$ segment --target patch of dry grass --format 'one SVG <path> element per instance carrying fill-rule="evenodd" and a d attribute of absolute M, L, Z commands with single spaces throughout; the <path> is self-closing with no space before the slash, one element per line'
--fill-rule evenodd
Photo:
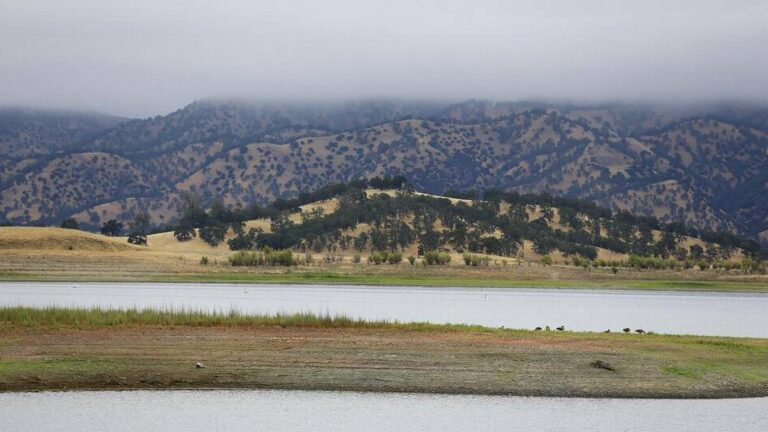
<path fill-rule="evenodd" d="M 84 251 L 125 251 L 137 248 L 130 245 L 122 238 L 112 238 L 83 231 L 48 227 L 0 227 L 0 250 L 11 250 L 15 249 L 28 250 L 61 250 Z"/>

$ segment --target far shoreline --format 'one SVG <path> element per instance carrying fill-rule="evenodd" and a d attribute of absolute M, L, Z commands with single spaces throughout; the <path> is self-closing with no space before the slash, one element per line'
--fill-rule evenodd
<path fill-rule="evenodd" d="M 553 289 L 564 289 L 578 290 L 585 289 L 621 291 L 717 292 L 746 293 L 768 293 L 768 282 L 749 282 L 710 280 L 656 279 L 652 278 L 644 279 L 617 278 L 612 280 L 576 279 L 550 280 L 532 279 L 464 278 L 449 278 L 439 275 L 378 274 L 373 275 L 325 272 L 300 272 L 262 273 L 222 272 L 174 274 L 160 274 L 130 277 L 109 275 L 81 274 L 75 276 L 36 274 L 21 274 L 0 272 L 0 283 L 7 282 L 106 283 L 192 283 L 257 285 L 272 284 L 295 285 L 310 285 L 315 284 L 326 285 L 437 288 Z"/>

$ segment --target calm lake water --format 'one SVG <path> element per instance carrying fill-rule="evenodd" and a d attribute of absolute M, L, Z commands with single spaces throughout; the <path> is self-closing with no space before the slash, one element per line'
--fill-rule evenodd
<path fill-rule="evenodd" d="M 761 337 L 768 337 L 768 294 L 733 293 L 669 292 L 545 289 L 426 288 L 316 285 L 161 284 L 120 283 L 0 283 L 0 305 L 44 306 L 48 305 L 75 306 L 182 308 L 226 311 L 233 309 L 251 313 L 306 312 L 340 314 L 368 319 L 477 324 L 496 327 L 527 328 L 564 325 L 571 330 L 602 331 L 606 329 L 617 331 L 625 327 L 638 328 L 661 333 Z"/>
<path fill-rule="evenodd" d="M 427 395 L 288 391 L 151 391 L 101 392 L 13 393 L 0 394 L 0 428 L 5 432 L 28 431 L 267 431 L 271 432 L 286 431 L 421 431 L 669 431 L 768 431 L 768 399 L 694 400 L 641 400 L 540 398 Z"/>

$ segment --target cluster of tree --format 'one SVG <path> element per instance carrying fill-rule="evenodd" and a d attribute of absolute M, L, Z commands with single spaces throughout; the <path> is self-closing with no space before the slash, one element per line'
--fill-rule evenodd
<path fill-rule="evenodd" d="M 145 210 L 136 214 L 133 220 L 128 223 L 128 243 L 147 246 L 147 236 L 150 232 L 151 226 L 151 217 Z M 112 237 L 117 237 L 122 235 L 125 229 L 125 225 L 115 219 L 110 219 L 103 223 L 100 229 L 101 234 Z M 72 229 L 80 229 L 78 222 L 72 218 L 67 218 L 61 224 L 61 228 Z"/>
<path fill-rule="evenodd" d="M 149 233 L 151 226 L 151 220 L 150 215 L 145 211 L 143 211 L 138 213 L 130 223 L 129 222 L 128 242 L 132 244 L 147 246 L 147 234 Z"/>
<path fill-rule="evenodd" d="M 406 185 L 406 178 L 401 175 L 395 176 L 376 177 L 369 179 L 365 179 L 353 180 L 347 183 L 336 183 L 325 186 L 313 192 L 301 192 L 297 198 L 286 200 L 282 199 L 278 199 L 273 202 L 271 207 L 279 211 L 284 211 L 288 210 L 293 211 L 297 210 L 300 206 L 311 203 L 325 200 L 339 196 L 351 190 L 359 190 L 368 188 L 381 189 L 399 189 Z"/>
<path fill-rule="evenodd" d="M 61 228 L 66 229 L 70 229 L 79 230 L 80 226 L 76 219 L 69 217 L 71 218 L 68 218 L 64 219 L 60 225 Z"/>
<path fill-rule="evenodd" d="M 280 212 L 272 208 L 267 210 L 256 205 L 245 208 L 238 206 L 233 209 L 227 208 L 221 200 L 214 200 L 208 212 L 204 207 L 200 196 L 192 193 L 184 193 L 181 198 L 181 217 L 174 230 L 174 236 L 180 241 L 187 241 L 199 235 L 202 240 L 214 247 L 223 242 L 229 229 L 234 230 L 237 234 L 242 235 L 244 230 L 244 224 L 245 220 L 277 216 Z M 235 249 L 250 249 L 244 247 Z"/>
<path fill-rule="evenodd" d="M 104 223 L 100 229 L 101 234 L 106 236 L 115 237 L 120 236 L 124 229 L 124 223 L 119 222 L 115 219 L 110 219 Z"/>
<path fill-rule="evenodd" d="M 717 261 L 728 259 L 738 246 L 750 245 L 748 241 L 729 234 L 718 234 L 716 238 L 726 240 L 718 246 L 710 242 L 704 247 L 696 245 L 686 248 L 681 241 L 692 230 L 679 223 L 673 226 L 660 224 L 655 218 L 632 215 L 625 211 L 613 213 L 590 202 L 547 195 L 521 194 L 494 190 L 485 192 L 482 200 L 469 204 L 462 202 L 453 204 L 447 199 L 415 194 L 402 178 L 396 177 L 331 185 L 291 201 L 279 200 L 267 207 L 256 206 L 227 208 L 217 200 L 206 212 L 197 196 L 185 195 L 181 219 L 175 231 L 176 237 L 182 241 L 194 237 L 197 229 L 201 238 L 213 246 L 222 243 L 228 230 L 233 230 L 237 235 L 227 243 L 232 250 L 247 250 L 269 248 L 276 250 L 288 249 L 332 253 L 339 249 L 348 249 L 399 252 L 417 243 L 419 255 L 448 248 L 460 253 L 484 253 L 505 256 L 519 256 L 524 240 L 530 240 L 537 254 L 546 255 L 556 250 L 567 256 L 577 256 L 590 260 L 597 258 L 597 247 L 625 254 L 648 257 Z M 298 205 L 338 197 L 340 204 L 335 212 L 326 215 L 321 209 L 301 213 L 302 223 L 294 223 L 288 215 L 298 210 Z M 244 220 L 270 218 L 271 233 L 254 228 L 244 231 Z M 364 187 L 390 187 L 400 185 L 396 195 L 380 194 L 366 196 Z M 353 236 L 347 233 L 361 223 L 370 227 Z M 749 256 L 755 257 L 760 248 L 743 248 Z M 653 230 L 663 230 L 657 240 Z"/>

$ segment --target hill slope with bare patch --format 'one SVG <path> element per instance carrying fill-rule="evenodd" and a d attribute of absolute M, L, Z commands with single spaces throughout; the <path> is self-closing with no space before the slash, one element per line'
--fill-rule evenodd
<path fill-rule="evenodd" d="M 278 197 L 288 198 L 330 183 L 387 174 L 403 174 L 420 190 L 437 193 L 452 189 L 502 189 L 586 198 L 613 209 L 656 216 L 665 222 L 678 221 L 701 227 L 729 230 L 752 236 L 768 230 L 768 171 L 768 115 L 765 110 L 721 107 L 684 111 L 625 106 L 590 106 L 582 107 L 472 101 L 456 105 L 388 103 L 362 103 L 334 106 L 309 106 L 201 101 L 166 116 L 126 122 L 103 130 L 98 136 L 62 153 L 52 144 L 45 160 L 31 159 L 21 152 L 1 162 L 0 215 L 16 223 L 56 223 L 71 215 L 92 228 L 109 218 L 127 220 L 139 210 L 148 210 L 156 223 L 167 223 L 176 217 L 179 193 L 196 192 L 208 201 L 219 196 L 227 203 L 267 203 Z M 103 155 L 92 163 L 93 154 Z"/>

